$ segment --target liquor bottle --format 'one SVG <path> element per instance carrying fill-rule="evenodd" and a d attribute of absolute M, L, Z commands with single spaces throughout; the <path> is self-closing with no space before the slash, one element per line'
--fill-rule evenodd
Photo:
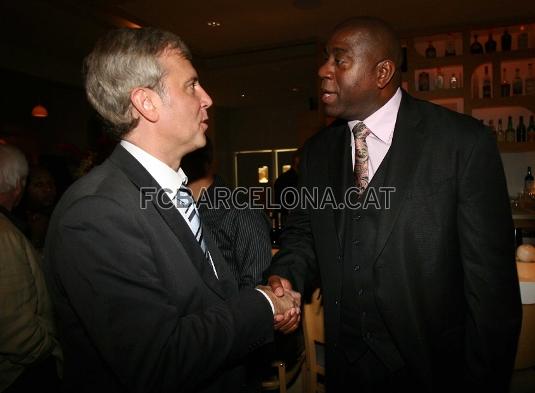
<path fill-rule="evenodd" d="M 443 89 L 444 85 L 444 77 L 442 72 L 440 68 L 437 69 L 437 74 L 435 84 L 435 88 L 438 89 Z"/>
<path fill-rule="evenodd" d="M 516 134 L 517 142 L 526 142 L 527 138 L 527 131 L 525 125 L 524 126 L 523 116 L 520 116 L 519 119 L 519 123 L 516 130 Z"/>
<path fill-rule="evenodd" d="M 515 142 L 516 140 L 516 135 L 515 130 L 513 127 L 512 116 L 509 116 L 508 119 L 508 125 L 506 131 L 506 142 Z"/>
<path fill-rule="evenodd" d="M 502 75 L 502 82 L 500 88 L 502 97 L 506 97 L 510 96 L 511 88 L 511 84 L 508 82 L 506 74 L 506 70 L 507 69 L 503 68 Z"/>
<path fill-rule="evenodd" d="M 455 89 L 458 88 L 458 81 L 454 72 L 450 78 L 450 87 L 451 89 Z"/>
<path fill-rule="evenodd" d="M 491 85 L 491 81 L 488 70 L 488 66 L 485 66 L 484 69 L 483 88 L 483 98 L 491 98 L 491 92 L 492 88 Z"/>
<path fill-rule="evenodd" d="M 436 58 L 436 48 L 433 46 L 432 41 L 429 41 L 429 44 L 425 52 L 425 57 L 428 58 Z"/>
<path fill-rule="evenodd" d="M 498 119 L 498 124 L 496 133 L 498 142 L 505 142 L 505 131 L 503 130 L 502 119 L 500 119 L 502 118 Z"/>
<path fill-rule="evenodd" d="M 418 78 L 418 90 L 421 91 L 429 91 L 429 73 L 425 72 L 420 72 Z"/>
<path fill-rule="evenodd" d="M 529 126 L 527 130 L 528 140 L 528 142 L 535 142 L 535 127 L 534 116 L 532 115 L 530 115 L 530 119 Z"/>
<path fill-rule="evenodd" d="M 525 79 L 525 94 L 528 95 L 535 95 L 535 78 L 533 74 L 533 67 L 532 63 L 528 63 L 528 74 L 526 78 Z"/>
<path fill-rule="evenodd" d="M 534 178 L 531 172 L 531 168 L 529 165 L 527 168 L 527 173 L 524 179 L 524 193 L 527 195 L 532 195 L 534 190 Z"/>
<path fill-rule="evenodd" d="M 505 29 L 501 37 L 501 50 L 504 51 L 510 51 L 511 49 L 512 38 L 507 29 Z"/>
<path fill-rule="evenodd" d="M 528 47 L 528 32 L 525 26 L 521 24 L 520 28 L 520 32 L 517 38 L 517 49 L 527 49 Z"/>
<path fill-rule="evenodd" d="M 486 43 L 485 44 L 485 52 L 487 53 L 491 53 L 496 52 L 497 42 L 494 40 L 491 32 L 489 32 L 488 38 Z"/>
<path fill-rule="evenodd" d="M 471 44 L 470 49 L 470 53 L 473 54 L 479 54 L 483 53 L 483 47 L 478 41 L 478 35 L 476 34 L 474 34 L 474 42 Z"/>
<path fill-rule="evenodd" d="M 522 95 L 523 93 L 523 82 L 521 77 L 520 76 L 520 70 L 516 67 L 515 73 L 515 77 L 513 80 L 512 89 L 513 95 Z"/>
<path fill-rule="evenodd" d="M 454 38 L 453 38 L 450 33 L 446 42 L 445 52 L 445 56 L 454 56 L 456 55 L 455 42 Z"/>
<path fill-rule="evenodd" d="M 480 93 L 480 89 L 479 78 L 477 74 L 475 72 L 473 76 L 472 92 L 472 96 L 474 99 L 478 99 L 481 98 Z"/>
<path fill-rule="evenodd" d="M 496 128 L 492 119 L 490 120 L 489 121 L 488 126 L 492 133 L 495 138 L 497 139 L 497 132 Z"/>

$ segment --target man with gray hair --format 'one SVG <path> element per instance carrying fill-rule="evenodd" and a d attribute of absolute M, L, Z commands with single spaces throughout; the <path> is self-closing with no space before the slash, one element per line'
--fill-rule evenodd
<path fill-rule="evenodd" d="M 57 387 L 56 361 L 53 355 L 60 357 L 61 352 L 56 337 L 52 315 L 52 309 L 37 253 L 18 227 L 17 222 L 11 213 L 18 203 L 23 193 L 28 173 L 28 164 L 22 152 L 11 145 L 0 145 L 0 392 L 24 392 Z"/>
<path fill-rule="evenodd" d="M 187 178 L 180 166 L 184 155 L 204 145 L 211 99 L 201 86 L 188 49 L 181 39 L 174 34 L 153 28 L 113 30 L 99 40 L 85 62 L 86 90 L 89 101 L 110 126 L 112 133 L 121 141 L 108 160 L 73 185 L 61 199 L 51 220 L 45 250 L 45 270 L 58 316 L 61 342 L 65 350 L 64 389 L 69 392 L 246 392 L 244 369 L 239 363 L 249 353 L 261 345 L 273 340 L 274 325 L 283 331 L 292 329 L 299 321 L 299 295 L 290 291 L 278 299 L 269 287 L 239 289 L 213 240 L 203 229 L 197 209 L 186 186 Z"/>

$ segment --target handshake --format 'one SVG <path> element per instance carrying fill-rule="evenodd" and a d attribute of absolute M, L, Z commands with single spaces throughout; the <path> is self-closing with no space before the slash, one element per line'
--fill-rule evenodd
<path fill-rule="evenodd" d="M 261 290 L 269 297 L 273 304 L 275 313 L 274 318 L 274 328 L 286 334 L 292 332 L 297 329 L 300 319 L 301 294 L 293 290 L 289 281 L 279 276 L 270 276 L 267 286 L 257 286 L 257 288 Z"/>

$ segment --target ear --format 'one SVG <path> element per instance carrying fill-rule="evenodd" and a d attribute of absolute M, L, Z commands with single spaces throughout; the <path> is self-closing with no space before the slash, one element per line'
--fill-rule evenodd
<path fill-rule="evenodd" d="M 161 105 L 161 101 L 157 93 L 150 89 L 144 88 L 136 88 L 131 91 L 130 97 L 134 112 L 134 117 L 138 117 L 141 116 L 153 123 L 159 120 L 159 116 L 158 107 L 162 106 Z"/>
<path fill-rule="evenodd" d="M 377 77 L 377 85 L 381 90 L 388 85 L 395 73 L 396 67 L 393 61 L 387 59 L 378 63 L 376 67 Z"/>

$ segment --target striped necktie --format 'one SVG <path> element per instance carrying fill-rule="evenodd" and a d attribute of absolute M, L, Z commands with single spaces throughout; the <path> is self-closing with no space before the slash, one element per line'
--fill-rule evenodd
<path fill-rule="evenodd" d="M 177 204 L 176 205 L 188 224 L 194 236 L 202 250 L 206 259 L 210 263 L 216 277 L 218 278 L 218 275 L 210 253 L 206 245 L 203 235 L 203 231 L 199 213 L 196 206 L 190 189 L 183 184 L 182 183 L 176 195 Z"/>
<path fill-rule="evenodd" d="M 353 127 L 352 131 L 355 141 L 355 163 L 354 168 L 355 184 L 357 187 L 359 195 L 363 193 L 369 183 L 368 164 L 368 160 L 369 156 L 367 143 L 366 142 L 366 138 L 371 132 L 363 122 L 359 122 Z"/>

